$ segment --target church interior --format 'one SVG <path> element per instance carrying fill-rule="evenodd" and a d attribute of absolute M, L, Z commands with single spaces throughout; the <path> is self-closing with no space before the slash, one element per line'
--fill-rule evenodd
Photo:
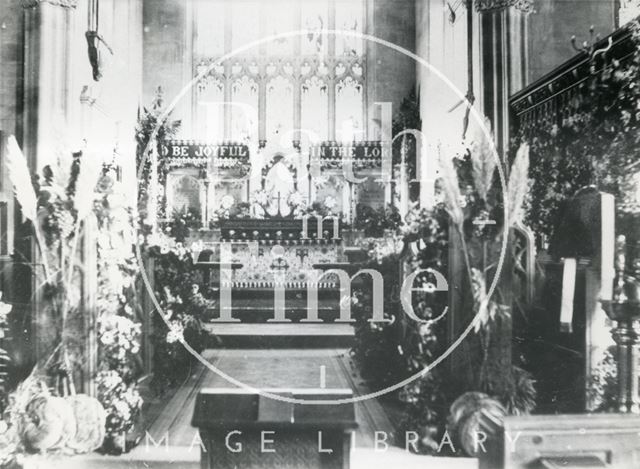
<path fill-rule="evenodd" d="M 640 4 L 638 0 L 0 0 L 0 467 L 370 468 L 411 467 L 499 469 L 604 467 L 630 469 L 640 464 Z"/>

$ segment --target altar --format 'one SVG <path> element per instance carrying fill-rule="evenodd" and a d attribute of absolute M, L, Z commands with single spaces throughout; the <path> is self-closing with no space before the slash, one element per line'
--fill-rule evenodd
<path fill-rule="evenodd" d="M 213 143 L 188 140 L 171 140 L 158 143 L 154 166 L 158 172 L 158 198 L 162 204 L 156 211 L 165 215 L 157 220 L 158 225 L 169 224 L 177 218 L 195 220 L 184 243 L 207 246 L 199 251 L 194 263 L 203 273 L 202 292 L 213 292 L 212 297 L 217 297 L 224 286 L 232 290 L 231 314 L 223 314 L 222 307 L 213 316 L 240 319 L 244 322 L 267 322 L 274 314 L 274 297 L 281 293 L 285 305 L 279 313 L 296 322 L 308 319 L 307 290 L 311 284 L 319 294 L 319 319 L 336 320 L 340 315 L 339 281 L 336 274 L 322 272 L 336 266 L 348 265 L 357 236 L 354 224 L 358 205 L 364 205 L 376 209 L 391 203 L 390 184 L 382 182 L 381 171 L 385 147 L 379 142 L 322 142 L 304 149 L 296 141 L 288 148 L 232 142 Z M 225 261 L 234 267 L 224 275 L 220 272 L 221 244 L 227 245 L 230 258 Z"/>
<path fill-rule="evenodd" d="M 306 213 L 337 217 L 349 224 L 354 217 L 356 205 L 362 203 L 377 209 L 392 202 L 389 184 L 382 181 L 381 171 L 385 147 L 378 141 L 353 142 L 348 144 L 337 142 L 322 142 L 302 150 L 300 142 L 293 142 L 289 148 L 273 145 L 251 145 L 235 142 L 214 143 L 188 140 L 172 140 L 158 143 L 157 165 L 161 174 L 165 203 L 164 212 L 168 218 L 182 211 L 189 211 L 199 215 L 203 229 L 209 229 L 219 221 L 251 218 L 257 220 L 280 218 L 299 218 Z"/>

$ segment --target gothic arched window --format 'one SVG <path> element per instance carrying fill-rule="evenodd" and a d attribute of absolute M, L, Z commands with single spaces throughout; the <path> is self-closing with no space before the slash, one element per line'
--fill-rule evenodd
<path fill-rule="evenodd" d="M 364 88 L 366 64 L 365 42 L 358 34 L 365 32 L 365 0 L 199 0 L 193 4 L 194 72 L 208 71 L 194 89 L 195 115 L 201 139 L 248 139 L 254 142 L 281 138 L 283 134 L 306 145 L 309 139 L 307 133 L 291 134 L 296 128 L 314 132 L 320 140 L 335 139 L 342 140 L 345 135 L 361 140 L 366 138 L 366 112 Z M 305 33 L 274 39 L 256 46 L 247 46 L 254 40 L 293 31 Z M 219 101 L 223 117 L 217 116 L 202 102 L 214 100 L 212 93 Z M 218 60 L 224 55 L 234 52 L 238 47 L 247 47 L 223 63 Z M 247 106 L 255 108 L 252 119 L 242 114 Z M 344 30 L 346 34 L 325 34 L 329 30 Z M 200 122 L 208 119 L 216 119 L 214 124 Z M 208 89 L 213 86 L 218 88 L 213 93 Z M 229 104 L 238 102 L 244 107 Z M 218 134 L 222 124 L 224 133 Z"/>

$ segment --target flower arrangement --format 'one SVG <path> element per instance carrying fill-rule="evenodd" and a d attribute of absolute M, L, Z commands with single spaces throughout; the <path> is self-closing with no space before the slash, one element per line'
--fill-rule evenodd
<path fill-rule="evenodd" d="M 139 361 L 141 325 L 135 320 L 141 312 L 138 304 L 136 279 L 139 267 L 132 248 L 136 239 L 134 233 L 135 217 L 127 199 L 122 196 L 126 190 L 117 181 L 112 171 L 105 171 L 100 179 L 99 190 L 102 196 L 94 211 L 97 221 L 98 294 L 96 300 L 98 312 L 97 324 L 101 359 L 96 381 L 98 396 L 107 411 L 106 432 L 103 451 L 119 453 L 132 447 L 129 433 L 134 427 L 142 406 L 137 389 L 137 380 L 140 375 Z M 117 375 L 118 386 L 107 386 L 109 380 L 115 380 Z M 125 404 L 113 405 L 125 398 Z"/>
<path fill-rule="evenodd" d="M 139 350 L 139 327 L 134 320 L 136 262 L 133 256 L 133 216 L 124 196 L 124 188 L 119 188 L 111 168 L 102 164 L 99 158 L 61 152 L 55 164 L 45 167 L 40 181 L 32 186 L 26 162 L 14 139 L 10 137 L 8 155 L 10 174 L 22 211 L 32 224 L 43 266 L 44 307 L 55 322 L 48 343 L 52 350 L 44 365 L 35 368 L 30 378 L 18 388 L 14 401 L 12 418 L 27 412 L 34 406 L 33 424 L 38 436 L 38 446 L 21 434 L 21 444 L 28 449 L 56 450 L 62 446 L 42 443 L 55 439 L 39 414 L 64 405 L 59 399 L 64 398 L 77 417 L 78 424 L 76 434 L 76 450 L 91 451 L 104 443 L 108 447 L 115 436 L 104 422 L 121 419 L 120 409 L 103 402 L 87 401 L 88 396 L 75 393 L 74 372 L 84 357 L 85 332 L 82 312 L 79 307 L 80 291 L 76 275 L 78 267 L 78 248 L 81 236 L 87 236 L 90 228 L 96 241 L 98 284 L 96 304 L 99 341 L 101 355 L 98 386 L 103 373 L 118 374 L 129 395 L 135 394 L 135 380 L 138 373 L 135 356 Z M 37 395 L 29 391 L 30 381 L 53 382 L 51 395 Z M 89 422 L 84 417 L 90 418 L 93 425 L 100 421 L 101 432 L 80 435 L 80 427 Z M 107 415 L 100 417 L 104 411 L 103 403 L 107 409 Z M 140 402 L 131 400 L 139 409 Z"/>
<path fill-rule="evenodd" d="M 629 190 L 628 184 L 637 173 L 637 162 L 640 158 L 640 154 L 637 136 L 640 131 L 640 115 L 638 111 L 640 100 L 640 89 L 637 85 L 640 80 L 640 21 L 629 22 L 631 33 L 631 53 L 623 60 L 609 59 L 605 53 L 591 58 L 590 73 L 580 85 L 567 108 L 570 112 L 559 124 L 539 125 L 531 127 L 523 126 L 513 140 L 512 144 L 515 149 L 525 141 L 530 145 L 532 182 L 526 223 L 539 235 L 549 240 L 553 235 L 560 213 L 562 201 L 571 197 L 580 189 L 592 185 L 599 190 L 613 194 L 616 198 L 617 226 L 624 226 L 625 219 L 640 211 L 637 201 L 633 200 L 634 192 Z M 635 240 L 634 228 L 625 231 Z"/>
<path fill-rule="evenodd" d="M 164 217 L 164 198 L 159 193 L 157 202 L 149 204 L 149 191 L 151 176 L 151 159 L 149 153 L 154 150 L 149 147 L 151 138 L 155 131 L 155 140 L 159 142 L 170 139 L 176 136 L 181 126 L 181 120 L 170 120 L 166 115 L 163 120 L 164 106 L 164 93 L 161 87 L 157 87 L 154 99 L 150 108 L 143 108 L 137 124 L 135 136 L 137 145 L 136 154 L 136 168 L 139 173 L 137 193 L 138 197 L 138 212 L 141 223 L 145 224 L 149 219 L 148 206 L 160 208 L 157 217 Z M 159 157 L 158 182 L 159 186 L 163 186 L 165 181 L 167 168 L 165 159 Z"/>
<path fill-rule="evenodd" d="M 335 197 L 331 196 L 326 196 L 323 202 L 323 203 L 326 208 L 329 212 L 329 213 L 333 213 L 336 208 L 338 204 L 338 203 Z"/>
<path fill-rule="evenodd" d="M 78 250 L 83 224 L 91 213 L 98 196 L 96 188 L 102 169 L 102 164 L 98 158 L 63 151 L 58 154 L 53 164 L 45 167 L 41 179 L 33 185 L 26 161 L 14 137 L 9 137 L 7 159 L 10 179 L 15 189 L 16 197 L 24 215 L 31 223 L 43 269 L 35 274 L 43 286 L 44 307 L 53 322 L 49 337 L 44 340 L 51 354 L 55 350 L 57 358 L 47 371 L 57 374 L 58 384 L 62 393 L 74 393 L 73 369 L 82 359 L 81 333 L 78 329 L 80 323 L 79 298 L 80 290 L 77 282 Z"/>
<path fill-rule="evenodd" d="M 250 217 L 251 204 L 247 202 L 236 202 L 235 198 L 230 194 L 225 194 L 220 201 L 220 207 L 216 210 L 215 214 L 218 220 L 246 218 Z"/>
<path fill-rule="evenodd" d="M 260 189 L 251 194 L 249 203 L 253 218 L 266 218 L 270 216 L 274 216 L 269 210 L 278 198 L 279 194 L 274 193 L 272 190 Z M 284 195 L 281 197 L 286 201 L 289 211 L 283 215 L 290 217 L 299 217 L 308 211 L 306 196 L 297 190 L 286 195 L 286 200 Z M 225 218 L 235 218 L 233 216 Z"/>
<path fill-rule="evenodd" d="M 164 228 L 164 232 L 180 242 L 184 242 L 189 236 L 191 230 L 201 227 L 202 221 L 200 211 L 186 207 L 181 208 L 183 209 L 176 209 L 172 214 L 170 221 Z"/>
<path fill-rule="evenodd" d="M 523 208 L 528 186 L 528 147 L 522 146 L 514 160 L 505 198 L 496 182 L 495 173 L 499 163 L 495 162 L 491 144 L 480 132 L 460 148 L 446 148 L 448 155 L 441 158 L 439 188 L 440 201 L 432 210 L 421 210 L 414 206 L 403 220 L 399 220 L 393 232 L 386 228 L 386 239 L 368 239 L 369 258 L 379 272 L 385 272 L 385 314 L 401 325 L 371 324 L 366 320 L 370 315 L 370 299 L 365 291 L 358 292 L 354 304 L 356 323 L 356 344 L 352 353 L 363 375 L 376 389 L 397 382 L 422 370 L 443 352 L 447 341 L 444 320 L 448 305 L 448 294 L 435 290 L 432 279 L 426 274 L 416 280 L 424 287 L 413 295 L 414 313 L 424 321 L 420 323 L 405 318 L 400 305 L 398 277 L 400 264 L 410 271 L 420 268 L 448 273 L 450 238 L 458 239 L 470 293 L 464 301 L 474 312 L 474 333 L 468 340 L 480 349 L 470 358 L 480 371 L 469 381 L 457 380 L 457 375 L 444 374 L 437 368 L 400 391 L 397 397 L 406 409 L 403 427 L 414 430 L 419 427 L 421 435 L 419 451 L 436 452 L 438 439 L 445 429 L 450 405 L 455 398 L 467 391 L 481 392 L 500 402 L 509 413 L 527 413 L 535 404 L 535 390 L 530 375 L 510 361 L 502 370 L 488 370 L 497 353 L 511 357 L 500 337 L 501 327 L 511 314 L 499 286 L 496 294 L 488 298 L 487 286 L 494 272 L 505 223 L 511 226 L 524 218 Z M 365 207 L 354 224 L 364 228 L 387 222 L 388 217 L 378 216 Z M 473 221 L 492 219 L 496 224 L 482 225 Z M 405 249 L 410 242 L 418 246 L 416 250 Z M 503 216 L 505 204 L 507 215 Z"/>
<path fill-rule="evenodd" d="M 112 315 L 101 318 L 99 325 L 99 335 L 105 356 L 109 359 L 118 362 L 123 362 L 128 358 L 139 353 L 140 347 L 140 324 L 135 322 L 127 316 L 121 315 Z"/>
<path fill-rule="evenodd" d="M 295 191 L 290 194 L 288 199 L 288 203 L 291 208 L 291 213 L 292 211 L 293 216 L 297 217 L 302 215 L 307 206 L 307 201 L 305 195 L 298 191 Z"/>
<path fill-rule="evenodd" d="M 184 346 L 185 342 L 197 351 L 202 351 L 207 336 L 202 327 L 202 321 L 210 317 L 215 304 L 213 300 L 208 300 L 198 287 L 202 282 L 201 273 L 193 267 L 193 259 L 203 248 L 195 242 L 189 247 L 169 236 L 160 233 L 150 235 L 146 238 L 145 253 L 154 259 L 156 294 L 162 308 L 162 316 L 154 315 L 154 334 L 152 338 L 155 352 L 154 371 L 152 386 L 159 394 L 179 384 L 189 370 L 194 358 Z"/>
<path fill-rule="evenodd" d="M 356 207 L 356 213 L 352 228 L 364 231 L 364 235 L 368 237 L 379 238 L 383 237 L 386 230 L 396 230 L 401 226 L 402 220 L 398 210 L 394 205 L 388 205 L 385 207 L 373 208 L 364 204 L 358 204 Z"/>
<path fill-rule="evenodd" d="M 107 438 L 103 447 L 105 451 L 117 454 L 127 449 L 127 434 L 133 429 L 141 410 L 143 402 L 138 390 L 125 381 L 120 373 L 115 370 L 103 370 L 97 373 L 96 382 L 98 399 L 104 406 L 107 413 L 106 422 L 106 430 Z"/>

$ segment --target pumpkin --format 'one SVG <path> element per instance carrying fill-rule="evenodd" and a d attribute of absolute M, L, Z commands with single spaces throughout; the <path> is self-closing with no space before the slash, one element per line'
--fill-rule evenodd
<path fill-rule="evenodd" d="M 36 397 L 28 403 L 19 423 L 19 435 L 26 449 L 31 452 L 42 452 L 64 449 L 68 441 L 74 438 L 76 433 L 76 422 L 71 405 L 62 397 L 46 396 Z"/>
<path fill-rule="evenodd" d="M 483 433 L 489 439 L 497 435 L 497 431 L 507 413 L 501 403 L 487 395 L 479 392 L 467 392 L 458 398 L 450 407 L 449 426 L 458 443 L 468 456 L 477 456 L 482 449 L 478 442 L 484 440 Z"/>
<path fill-rule="evenodd" d="M 72 409 L 75 418 L 77 430 L 74 436 L 67 443 L 67 448 L 76 453 L 87 453 L 96 450 L 102 445 L 105 435 L 105 431 L 106 413 L 104 408 L 98 400 L 85 394 L 72 395 L 65 398 Z"/>

